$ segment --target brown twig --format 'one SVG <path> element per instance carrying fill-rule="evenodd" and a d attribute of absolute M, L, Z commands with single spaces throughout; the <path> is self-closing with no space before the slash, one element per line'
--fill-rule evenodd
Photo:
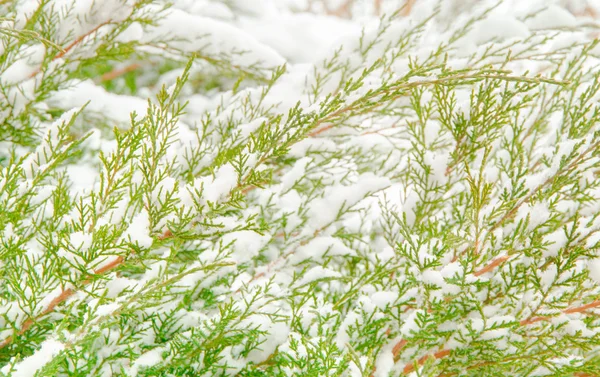
<path fill-rule="evenodd" d="M 403 16 L 409 16 L 416 1 L 417 0 L 407 0 L 400 13 Z"/>
<path fill-rule="evenodd" d="M 46 309 L 36 317 L 27 319 L 23 324 L 21 328 L 16 335 L 21 335 L 29 329 L 33 324 L 44 316 L 52 312 L 59 305 L 64 302 L 73 295 L 76 291 L 70 287 L 61 292 L 61 294 L 52 300 Z M 118 256 L 115 260 L 98 269 L 93 271 L 92 275 L 99 276 L 121 265 L 125 260 L 122 256 Z M 161 241 L 173 237 L 173 232 L 168 229 L 156 238 Z M 9 336 L 0 343 L 0 349 L 1 349 L 9 344 L 14 340 L 14 336 Z M 87 279 L 82 281 L 82 285 L 86 285 L 93 281 L 93 279 Z M 257 279 L 260 276 L 256 276 Z"/>
<path fill-rule="evenodd" d="M 309 137 L 313 137 L 317 136 L 322 133 L 332 128 L 333 128 L 333 124 L 328 124 L 320 128 L 317 128 L 311 132 L 306 135 Z"/>
<path fill-rule="evenodd" d="M 382 0 L 374 0 L 374 10 L 376 15 L 379 16 L 381 15 L 382 7 Z"/>
<path fill-rule="evenodd" d="M 474 273 L 475 276 L 480 276 L 486 273 L 491 271 L 498 266 L 509 259 L 510 259 L 510 256 L 506 255 L 502 256 L 494 259 L 488 264 L 481 269 L 475 272 Z"/>
<path fill-rule="evenodd" d="M 563 313 L 567 314 L 580 313 L 585 311 L 586 310 L 598 307 L 600 306 L 600 300 L 596 300 L 592 302 L 581 306 L 564 310 Z"/>
<path fill-rule="evenodd" d="M 563 314 L 567 314 L 580 313 L 584 312 L 589 309 L 600 307 L 600 299 L 587 304 L 576 307 L 566 309 L 562 311 Z M 419 366 L 423 365 L 428 359 L 432 358 L 436 359 L 440 359 L 449 355 L 451 351 L 447 349 L 443 349 L 434 353 L 430 355 L 426 355 L 417 360 L 417 365 Z M 531 324 L 542 321 L 550 321 L 552 317 L 544 316 L 535 317 L 526 319 L 519 322 L 519 325 L 523 326 Z M 403 374 L 407 374 L 415 370 L 414 364 L 408 364 L 403 370 Z M 401 346 L 404 347 L 406 343 Z"/>
<path fill-rule="evenodd" d="M 173 236 L 173 232 L 172 234 L 171 230 L 167 229 L 162 235 L 158 236 L 159 241 L 160 240 L 164 240 L 169 238 Z"/>
<path fill-rule="evenodd" d="M 18 336 L 26 332 L 34 323 L 38 321 L 44 316 L 54 311 L 56 307 L 76 293 L 76 289 L 68 288 L 62 291 L 58 296 L 54 298 L 44 310 L 34 318 L 28 318 L 23 324 L 16 334 Z M 122 256 L 118 256 L 115 260 L 96 270 L 94 270 L 93 275 L 101 275 L 117 267 L 123 263 L 124 259 Z M 5 347 L 11 343 L 14 339 L 15 335 L 8 337 L 1 342 L 0 343 L 0 349 Z M 86 285 L 92 282 L 94 279 L 87 279 L 82 282 L 82 285 Z"/>
<path fill-rule="evenodd" d="M 563 314 L 567 314 L 582 313 L 589 309 L 594 309 L 592 308 L 600 307 L 600 299 L 587 304 L 576 307 L 566 309 L 562 311 Z M 546 316 L 536 316 L 538 317 L 533 317 L 520 321 L 520 325 L 527 325 L 542 321 L 550 321 L 552 317 Z"/>
<path fill-rule="evenodd" d="M 403 339 L 402 339 L 393 347 L 392 352 L 393 356 L 395 360 L 397 359 L 400 352 L 406 345 L 408 342 L 407 340 Z"/>
<path fill-rule="evenodd" d="M 113 70 L 104 74 L 100 77 L 100 81 L 104 82 L 105 81 L 109 81 L 119 77 L 125 74 L 136 70 L 141 67 L 141 64 L 137 63 L 133 63 L 131 64 L 126 66 L 122 68 Z"/>
<path fill-rule="evenodd" d="M 63 57 L 64 56 L 77 45 L 83 41 L 86 37 L 96 32 L 102 27 L 110 23 L 111 21 L 112 20 L 108 20 L 104 22 L 99 24 L 95 27 L 86 33 L 80 36 L 68 45 L 53 58 L 53 60 L 55 60 Z"/>
<path fill-rule="evenodd" d="M 426 361 L 432 358 L 435 359 L 440 359 L 449 355 L 451 350 L 445 349 L 438 351 L 430 355 L 426 355 L 417 360 L 417 364 L 418 366 L 422 366 Z M 405 366 L 403 370 L 403 374 L 407 374 L 415 370 L 415 365 L 413 364 L 409 364 Z"/>
<path fill-rule="evenodd" d="M 352 14 L 351 13 L 351 7 L 354 2 L 354 0 L 346 0 L 344 3 L 335 9 L 330 9 L 327 4 L 326 1 L 323 1 L 323 5 L 326 13 L 329 15 L 336 16 L 342 18 L 351 18 Z"/>
<path fill-rule="evenodd" d="M 82 35 L 77 38 L 72 42 L 65 47 L 60 50 L 52 59 L 53 61 L 59 59 L 63 57 L 76 46 L 82 42 L 86 37 L 98 31 L 102 27 L 112 22 L 112 20 L 108 20 L 102 23 L 101 23 L 86 33 Z M 41 68 L 29 75 L 29 79 L 34 77 L 41 72 Z"/>

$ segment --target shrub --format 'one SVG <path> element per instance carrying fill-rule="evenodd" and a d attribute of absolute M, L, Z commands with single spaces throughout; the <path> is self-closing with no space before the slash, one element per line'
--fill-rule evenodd
<path fill-rule="evenodd" d="M 177 1 L 170 7 L 160 1 L 138 0 L 17 1 L 1 3 L 0 108 L 0 375 L 8 376 L 594 376 L 600 374 L 600 258 L 600 122 L 597 24 L 592 18 L 542 1 L 473 2 L 461 8 L 457 2 L 411 1 L 398 11 L 382 0 L 311 9 L 331 16 L 300 13 L 302 1 Z M 347 34 L 324 49 L 332 34 L 310 35 L 332 27 Z M 356 18 L 381 11 L 381 17 L 364 17 L 363 30 Z"/>

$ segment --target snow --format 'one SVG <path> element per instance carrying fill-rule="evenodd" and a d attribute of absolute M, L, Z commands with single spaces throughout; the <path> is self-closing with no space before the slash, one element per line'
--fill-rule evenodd
<path fill-rule="evenodd" d="M 193 188 L 202 192 L 202 197 L 201 199 L 202 203 L 210 202 L 217 203 L 230 194 L 231 190 L 237 186 L 238 178 L 238 174 L 235 169 L 231 164 L 225 164 L 216 170 L 214 177 L 209 176 L 197 178 L 194 182 Z"/>
<path fill-rule="evenodd" d="M 407 224 L 409 226 L 414 224 L 416 217 L 415 211 L 417 203 L 419 202 L 419 197 L 416 191 L 410 189 L 408 193 L 403 201 L 402 206 L 402 214 L 405 216 Z"/>
<path fill-rule="evenodd" d="M 345 245 L 343 243 L 340 239 L 329 236 L 320 236 L 313 239 L 304 245 L 297 248 L 290 260 L 294 263 L 299 263 L 306 260 L 310 260 L 316 262 L 321 262 L 325 254 L 329 256 L 355 256 L 356 252 Z"/>
<path fill-rule="evenodd" d="M 45 127 L 44 137 L 33 153 L 26 156 L 21 164 L 21 166 L 28 180 L 30 180 L 34 178 L 38 172 L 43 171 L 47 164 L 52 161 L 51 157 L 64 149 L 65 145 L 58 145 L 64 135 L 59 135 L 60 129 L 66 124 L 70 123 L 79 109 L 71 108 L 65 112 L 55 121 Z"/>
<path fill-rule="evenodd" d="M 486 43 L 492 41 L 501 41 L 513 38 L 525 38 L 529 36 L 530 32 L 527 26 L 522 22 L 511 16 L 507 15 L 502 16 L 497 15 L 495 16 L 491 16 L 481 21 L 477 22 L 473 30 L 469 34 L 467 38 L 472 40 L 477 45 Z"/>
<path fill-rule="evenodd" d="M 336 336 L 335 341 L 336 344 L 339 349 L 345 349 L 347 344 L 351 337 L 348 335 L 348 326 L 355 326 L 358 321 L 360 317 L 356 312 L 352 311 L 345 316 Z"/>
<path fill-rule="evenodd" d="M 222 239 L 223 245 L 232 244 L 234 252 L 231 256 L 237 263 L 246 263 L 252 260 L 258 255 L 260 250 L 264 247 L 269 240 L 269 237 L 257 233 L 253 231 L 238 231 L 225 234 Z"/>
<path fill-rule="evenodd" d="M 63 248 L 59 248 L 57 252 L 57 255 L 67 261 L 72 265 L 79 266 L 84 266 L 85 262 L 81 255 L 75 249 L 75 252 Z"/>
<path fill-rule="evenodd" d="M 362 377 L 364 376 L 363 371 L 365 368 L 369 360 L 366 356 L 360 356 L 358 360 L 358 363 L 354 361 L 351 362 L 349 366 L 349 376 L 352 377 Z"/>
<path fill-rule="evenodd" d="M 162 353 L 165 350 L 161 347 L 159 347 L 146 352 L 145 352 L 136 359 L 128 372 L 128 375 L 134 377 L 138 375 L 139 369 L 146 367 L 150 367 L 155 365 L 159 363 L 163 360 Z"/>
<path fill-rule="evenodd" d="M 506 337 L 509 333 L 509 329 L 505 328 L 502 328 L 498 329 L 491 329 L 487 330 L 480 335 L 480 339 L 485 340 L 494 340 L 500 338 Z"/>
<path fill-rule="evenodd" d="M 413 310 L 403 322 L 400 328 L 400 332 L 405 338 L 410 337 L 415 333 L 417 333 L 420 329 L 420 328 L 417 322 L 418 317 L 423 317 L 425 313 L 423 310 Z"/>
<path fill-rule="evenodd" d="M 598 331 L 591 330 L 586 326 L 585 322 L 579 319 L 570 319 L 565 325 L 565 326 L 560 329 L 567 334 L 573 336 L 579 334 L 584 337 L 594 337 Z"/>
<path fill-rule="evenodd" d="M 256 364 L 263 362 L 272 354 L 277 350 L 279 346 L 285 342 L 290 332 L 289 326 L 283 322 L 272 322 L 264 316 L 265 323 L 262 327 L 269 332 L 268 333 L 267 337 L 263 339 L 260 349 L 252 350 L 245 359 Z M 252 325 L 255 325 L 261 322 L 257 322 L 256 318 L 253 318 Z"/>
<path fill-rule="evenodd" d="M 545 270 L 540 272 L 540 279 L 541 285 L 544 289 L 548 289 L 554 282 L 556 280 L 557 274 L 557 267 L 554 265 L 549 265 Z"/>
<path fill-rule="evenodd" d="M 35 45 L 31 46 L 25 46 L 21 49 L 20 54 L 22 58 L 16 61 L 2 72 L 0 76 L 0 83 L 7 86 L 13 84 L 22 83 L 37 72 L 43 59 L 45 50 L 42 45 Z"/>
<path fill-rule="evenodd" d="M 84 252 L 88 250 L 92 244 L 93 240 L 93 235 L 89 233 L 85 233 L 81 231 L 70 233 L 70 242 L 75 248 L 82 252 Z"/>
<path fill-rule="evenodd" d="M 217 57 L 221 54 L 226 54 L 230 51 L 244 51 L 244 54 L 228 54 L 233 65 L 250 66 L 257 64 L 267 67 L 274 67 L 284 63 L 285 59 L 270 47 L 262 44 L 248 34 L 229 24 L 215 19 L 194 15 L 178 9 L 171 9 L 158 23 L 156 27 L 147 31 L 140 42 L 146 42 L 158 40 L 169 40 L 169 48 L 176 48 L 186 51 L 198 51 Z"/>
<path fill-rule="evenodd" d="M 586 248 L 591 249 L 595 247 L 600 241 L 600 232 L 599 230 L 595 230 L 594 232 L 590 234 L 586 241 Z"/>
<path fill-rule="evenodd" d="M 13 377 L 31 377 L 35 375 L 37 371 L 44 367 L 48 363 L 59 353 L 65 348 L 64 344 L 54 339 L 48 339 L 43 342 L 40 347 L 30 356 L 26 357 L 20 362 L 14 366 L 14 371 L 9 375 Z M 8 374 L 10 370 L 10 365 L 5 365 L 0 371 L 4 374 Z"/>
<path fill-rule="evenodd" d="M 302 286 L 306 285 L 318 280 L 325 279 L 340 277 L 341 275 L 339 272 L 331 269 L 320 266 L 315 266 L 308 270 L 298 282 L 297 285 Z"/>
<path fill-rule="evenodd" d="M 394 302 L 398 300 L 399 294 L 393 291 L 378 291 L 370 295 L 371 300 L 378 308 L 383 310 L 389 305 L 393 304 Z"/>
<path fill-rule="evenodd" d="M 357 183 L 347 186 L 338 184 L 327 188 L 324 197 L 313 201 L 308 209 L 311 220 L 311 227 L 316 230 L 322 228 L 336 219 L 341 210 L 347 210 L 362 200 L 368 194 L 372 194 L 385 188 L 390 185 L 390 180 L 384 177 L 379 177 L 370 172 L 362 174 L 359 178 Z"/>
<path fill-rule="evenodd" d="M 527 230 L 531 231 L 544 224 L 548 221 L 551 215 L 549 211 L 548 204 L 543 202 L 539 202 L 532 205 L 528 203 L 523 205 L 518 209 L 517 214 L 515 218 L 515 223 L 527 220 L 528 224 Z"/>
<path fill-rule="evenodd" d="M 281 184 L 282 182 L 281 191 L 285 192 L 292 188 L 296 183 L 302 179 L 305 174 L 307 166 L 313 160 L 308 157 L 303 157 L 296 161 L 292 169 L 291 169 L 281 177 Z"/>
<path fill-rule="evenodd" d="M 566 98 L 504 117 L 500 130 L 457 140 L 453 127 L 480 131 L 477 112 L 485 108 L 477 95 L 491 80 L 453 87 L 431 85 L 451 68 L 467 75 L 481 67 L 501 68 L 506 75 L 564 75 L 552 62 L 573 60 L 583 48 L 570 45 L 592 39 L 588 2 L 506 0 L 486 11 L 493 1 L 447 0 L 433 16 L 436 0 L 418 0 L 407 14 L 389 22 L 375 13 L 375 1 L 354 2 L 347 14 L 334 15 L 345 0 L 328 0 L 329 10 L 304 0 L 179 0 L 154 24 L 135 22 L 113 40 L 105 40 L 136 7 L 134 0 L 76 1 L 67 13 L 71 0 L 56 0 L 51 39 L 65 49 L 55 59 L 35 37 L 6 55 L 0 73 L 5 108 L 0 110 L 4 123 L 16 129 L 33 126 L 32 143 L 0 141 L 0 209 L 9 211 L 9 221 L 0 224 L 0 247 L 11 251 L 0 263 L 0 286 L 9 280 L 1 272 L 16 265 L 21 269 L 0 300 L 0 343 L 31 316 L 53 309 L 43 320 L 56 324 L 70 307 L 88 308 L 72 314 L 92 326 L 58 334 L 53 330 L 25 360 L 12 359 L 16 376 L 33 375 L 65 347 L 55 339 L 79 340 L 100 330 L 99 342 L 75 343 L 64 364 L 82 369 L 86 360 L 73 360 L 80 348 L 88 348 L 99 358 L 95 374 L 108 376 L 118 370 L 135 377 L 154 365 L 169 365 L 184 345 L 214 341 L 205 334 L 230 333 L 237 337 L 217 354 L 230 375 L 280 357 L 317 362 L 320 356 L 343 368 L 343 375 L 379 377 L 402 374 L 402 369 L 440 349 L 469 351 L 472 340 L 484 341 L 506 356 L 531 332 L 557 342 L 563 337 L 594 338 L 599 329 L 586 313 L 565 310 L 594 300 L 600 281 L 600 227 L 597 158 L 577 158 L 596 141 L 596 123 L 577 140 L 571 122 L 579 122 L 563 109 Z M 185 62 L 194 55 L 189 78 L 175 102 L 188 105 L 180 119 L 173 119 L 176 135 L 152 134 L 154 118 L 143 118 L 162 85 L 172 94 Z M 2 27 L 22 29 L 39 4 L 36 0 L 15 2 L 14 20 L 2 20 Z M 113 43 L 116 50 L 134 48 L 135 52 L 95 67 L 79 65 Z M 491 187 L 481 210 L 474 214 L 466 174 Z M 149 193 L 139 191 L 149 180 L 138 167 L 164 143 L 169 145 L 152 166 L 157 174 Z M 577 96 L 592 88 L 598 58 L 591 55 L 582 66 Z M 90 137 L 50 175 L 41 176 L 72 143 L 90 132 Z M 125 302 L 134 321 L 126 329 L 98 322 L 116 317 Z M 117 149 L 116 137 L 135 137 L 139 131 L 144 151 Z M 438 57 L 431 56 L 476 15 L 484 15 Z M 532 93 L 564 96 L 569 87 L 531 85 Z M 103 81 L 100 71 L 125 69 L 136 66 L 129 76 Z M 367 113 L 349 114 L 364 104 L 364 95 L 385 85 L 384 94 L 371 97 Z M 262 187 L 247 185 L 251 172 L 274 178 Z M 543 361 L 556 366 L 576 360 L 567 348 L 565 357 L 550 356 Z M 570 179 L 554 179 L 572 161 L 581 162 Z M 101 166 L 98 155 L 128 161 L 118 167 Z M 307 375 L 300 362 L 280 370 L 287 375 Z M 380 341 L 365 353 L 354 348 L 373 335 Z M 104 192 L 106 181 L 130 176 L 112 192 Z M 450 115 L 443 120 L 440 99 L 447 89 Z M 158 340 L 157 326 L 175 323 L 167 338 Z M 162 0 L 143 7 L 140 16 L 158 13 Z M 530 325 L 522 321 L 533 312 L 550 316 Z M 417 344 L 422 332 L 433 341 L 438 335 L 432 329 L 444 333 L 434 344 Z M 285 72 L 274 82 L 267 81 L 274 68 L 285 64 Z M 294 139 L 290 149 L 272 157 L 273 148 Z M 400 85 L 426 83 L 397 94 L 390 87 Z M 579 257 L 566 248 L 569 243 L 589 249 Z M 516 106 L 531 97 L 521 94 L 502 106 Z M 421 323 L 422 318 L 437 319 L 443 302 L 443 323 Z M 577 288 L 583 295 L 577 303 L 565 302 Z M 323 102 L 339 95 L 329 116 Z M 127 345 L 118 341 L 127 331 L 137 334 Z M 320 355 L 325 342 L 330 342 L 335 355 Z M 427 374 L 440 360 L 429 359 L 421 374 Z M 343 89 L 349 78 L 363 82 L 354 89 Z M 429 16 L 433 17 L 414 35 L 408 32 Z M 392 12 L 398 4 L 384 0 L 382 10 Z M 32 206 L 23 219 L 11 210 Z M 70 130 L 60 132 L 85 105 Z M 20 167 L 8 170 L 13 152 Z M 274 147 L 260 138 L 266 134 L 276 140 Z M 425 112 L 419 113 L 410 101 L 419 101 Z M 503 64 L 508 50 L 517 58 Z M 43 59 L 52 60 L 45 70 L 39 70 Z M 244 199 L 231 204 L 233 192 Z M 170 118 L 173 107 L 158 115 Z M 112 357 L 121 351 L 132 358 Z M 2 53 L 12 46 L 1 42 Z"/>
<path fill-rule="evenodd" d="M 532 30 L 539 29 L 562 28 L 567 27 L 573 27 L 577 25 L 577 20 L 569 11 L 556 5 L 550 5 L 544 10 L 536 14 L 531 18 L 526 21 L 526 25 Z"/>
<path fill-rule="evenodd" d="M 183 9 L 190 13 L 203 16 L 225 20 L 233 20 L 235 17 L 234 13 L 225 4 L 217 3 L 212 2 L 203 0 L 197 0 L 195 1 L 180 1 L 174 5 L 179 8 Z"/>
<path fill-rule="evenodd" d="M 242 17 L 239 21 L 240 28 L 254 37 L 259 41 L 271 47 L 292 63 L 313 63 L 328 55 L 332 47 L 339 45 L 339 39 L 347 35 L 358 35 L 360 31 L 358 25 L 352 22 L 335 17 L 305 13 L 290 13 L 288 14 L 279 14 L 274 17 L 268 17 L 260 20 L 250 17 Z M 288 43 L 291 39 L 295 43 Z"/>
<path fill-rule="evenodd" d="M 130 114 L 134 112 L 141 116 L 146 114 L 148 104 L 146 100 L 133 96 L 121 94 L 108 93 L 105 89 L 95 84 L 89 79 L 84 81 L 73 81 L 69 88 L 57 91 L 49 98 L 48 103 L 52 106 L 61 109 L 69 109 L 86 105 L 86 111 L 102 114 L 115 121 L 128 124 L 131 118 Z"/>
<path fill-rule="evenodd" d="M 313 138 L 308 138 L 300 141 L 292 146 L 290 150 L 290 154 L 291 156 L 300 158 L 306 156 L 310 152 L 333 152 L 337 150 L 337 147 L 334 141 L 328 139 L 322 138 L 317 139 Z"/>
<path fill-rule="evenodd" d="M 92 166 L 81 164 L 83 165 L 70 165 L 66 166 L 65 170 L 73 186 L 73 191 L 79 194 L 83 194 L 87 190 L 94 185 L 95 182 L 98 177 L 94 172 Z"/>
<path fill-rule="evenodd" d="M 444 183 L 447 181 L 446 172 L 450 158 L 449 154 L 437 154 L 430 151 L 426 151 L 424 158 L 425 162 L 430 168 L 430 175 L 434 183 L 439 185 Z"/>
<path fill-rule="evenodd" d="M 126 19 L 131 12 L 134 2 L 131 0 L 108 0 L 101 3 L 93 0 L 78 0 L 73 7 L 69 0 L 55 0 L 54 5 L 55 9 L 60 10 L 64 12 L 69 11 L 68 16 L 62 19 L 58 26 L 58 34 L 63 38 L 72 37 L 69 39 L 74 39 L 89 32 L 98 26 L 110 20 L 114 22 L 118 22 Z"/>
<path fill-rule="evenodd" d="M 443 266 L 440 272 L 441 275 L 445 278 L 452 278 L 458 276 L 456 275 L 461 276 L 461 272 L 463 272 L 463 268 L 460 263 L 456 262 L 452 262 L 447 264 Z"/>
<path fill-rule="evenodd" d="M 158 204 L 163 202 L 170 196 L 174 193 L 175 189 L 178 185 L 178 183 L 176 179 L 172 177 L 166 177 L 160 181 L 153 190 L 151 194 L 152 199 L 153 203 Z"/>
<path fill-rule="evenodd" d="M 401 339 L 395 339 L 395 340 L 386 344 L 380 351 L 377 356 L 375 363 L 375 373 L 372 375 L 375 377 L 385 377 L 389 376 L 395 364 L 393 350 L 395 346 Z"/>
<path fill-rule="evenodd" d="M 255 131 L 264 123 L 268 121 L 268 119 L 264 117 L 260 117 L 256 119 L 255 119 L 248 123 L 240 125 L 238 129 L 240 133 L 243 138 L 247 138 Z"/>
<path fill-rule="evenodd" d="M 101 305 L 97 305 L 98 299 L 94 299 L 88 303 L 88 306 L 94 309 L 94 314 L 97 316 L 101 316 L 99 317 L 110 315 L 115 311 L 121 306 L 117 303 L 112 303 Z"/>
<path fill-rule="evenodd" d="M 106 298 L 116 298 L 122 292 L 126 289 L 133 289 L 138 285 L 138 281 L 136 280 L 123 277 L 112 277 L 106 284 Z"/>
<path fill-rule="evenodd" d="M 150 234 L 150 221 L 148 212 L 143 208 L 132 220 L 129 226 L 121 237 L 129 242 L 134 243 L 143 248 L 149 248 L 153 243 L 153 239 Z"/>
<path fill-rule="evenodd" d="M 119 34 L 116 40 L 121 43 L 126 43 L 135 41 L 140 40 L 143 36 L 144 31 L 143 30 L 143 26 L 137 22 L 133 22 L 123 33 Z"/>
<path fill-rule="evenodd" d="M 445 284 L 442 274 L 440 272 L 432 270 L 425 270 L 422 274 L 422 281 L 427 284 L 429 284 L 440 287 L 444 286 Z"/>
<path fill-rule="evenodd" d="M 589 277 L 595 281 L 596 283 L 600 285 L 600 258 L 596 258 L 591 260 L 588 262 L 588 269 Z"/>
<path fill-rule="evenodd" d="M 564 230 L 563 229 L 559 229 L 549 234 L 544 237 L 544 242 L 548 242 L 550 244 L 543 250 L 543 257 L 554 257 L 558 255 L 559 250 L 565 246 L 568 240 Z"/>

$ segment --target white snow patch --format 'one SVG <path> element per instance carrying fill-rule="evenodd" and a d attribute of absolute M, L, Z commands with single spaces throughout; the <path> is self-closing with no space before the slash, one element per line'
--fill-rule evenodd
<path fill-rule="evenodd" d="M 593 280 L 598 284 L 600 285 L 600 258 L 596 258 L 591 260 L 588 262 L 588 269 L 589 277 Z"/>
<path fill-rule="evenodd" d="M 334 278 L 342 276 L 340 272 L 327 268 L 320 266 L 315 266 L 306 272 L 297 284 L 298 286 L 302 286 L 313 282 L 322 279 Z"/>
<path fill-rule="evenodd" d="M 541 29 L 562 28 L 567 27 L 573 27 L 577 25 L 577 20 L 575 16 L 565 9 L 556 5 L 550 5 L 548 8 L 536 14 L 531 18 L 526 21 L 526 25 L 532 30 Z"/>
<path fill-rule="evenodd" d="M 153 243 L 153 239 L 150 235 L 150 221 L 148 213 L 145 209 L 142 209 L 141 212 L 134 217 L 126 231 L 123 234 L 122 238 L 136 244 L 141 247 L 145 248 L 149 248 Z"/>
<path fill-rule="evenodd" d="M 15 365 L 14 371 L 9 375 L 13 377 L 31 377 L 35 375 L 37 371 L 49 362 L 60 352 L 64 349 L 64 344 L 53 339 L 49 339 L 44 341 L 39 349 L 35 351 L 32 355 L 25 358 L 22 361 Z M 4 374 L 8 375 L 10 369 L 10 365 L 6 365 L 0 370 Z"/>
<path fill-rule="evenodd" d="M 513 38 L 525 38 L 529 36 L 530 32 L 526 25 L 512 16 L 505 15 L 507 16 L 491 16 L 476 23 L 474 29 L 470 32 L 466 38 L 473 40 L 478 45 L 495 40 L 500 41 Z"/>
<path fill-rule="evenodd" d="M 232 243 L 234 251 L 231 257 L 238 263 L 247 263 L 257 256 L 259 252 L 269 240 L 268 236 L 259 234 L 253 231 L 245 230 L 225 234 L 222 238 L 223 245 Z"/>

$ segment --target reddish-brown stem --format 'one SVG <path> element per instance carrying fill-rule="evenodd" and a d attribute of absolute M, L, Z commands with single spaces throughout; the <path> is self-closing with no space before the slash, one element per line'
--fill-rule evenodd
<path fill-rule="evenodd" d="M 426 355 L 417 360 L 417 364 L 418 366 L 422 366 L 428 359 L 432 358 L 436 359 L 440 359 L 449 355 L 451 350 L 445 349 L 438 351 L 430 355 Z M 407 374 L 413 371 L 414 371 L 415 367 L 414 364 L 409 364 L 405 366 L 403 370 L 403 374 Z"/>
<path fill-rule="evenodd" d="M 345 2 L 335 9 L 333 10 L 328 7 L 326 2 L 324 1 L 323 3 L 325 10 L 328 15 L 331 15 L 343 18 L 350 18 L 351 16 L 351 7 L 354 1 L 355 0 L 346 0 Z"/>
<path fill-rule="evenodd" d="M 510 256 L 506 255 L 494 259 L 488 264 L 481 269 L 475 272 L 474 275 L 476 276 L 480 276 L 486 273 L 491 271 L 498 266 L 503 263 L 507 260 L 510 259 Z"/>
<path fill-rule="evenodd" d="M 374 7 L 375 13 L 377 16 L 381 15 L 382 5 L 382 0 L 374 0 Z"/>
<path fill-rule="evenodd" d="M 593 308 L 600 307 L 600 299 L 590 303 L 576 307 L 566 309 L 561 312 L 565 314 L 580 313 Z M 422 366 L 429 358 L 440 359 L 449 355 L 451 350 L 444 349 L 437 352 L 431 355 L 427 355 L 422 357 L 417 361 L 417 365 Z M 547 321 L 551 320 L 551 317 L 543 316 L 537 316 L 539 317 L 528 318 L 519 322 L 520 325 L 523 326 L 531 324 L 542 321 Z M 414 364 L 409 364 L 404 368 L 403 373 L 408 374 L 414 370 Z"/>
<path fill-rule="evenodd" d="M 580 306 L 563 310 L 562 313 L 566 314 L 581 313 L 586 311 L 586 310 L 595 308 L 600 306 L 600 300 L 596 300 L 592 302 L 581 306 Z M 526 325 L 531 324 L 542 321 L 547 321 L 551 320 L 551 317 L 545 316 L 538 316 L 534 317 L 528 318 L 519 322 L 522 325 Z"/>
<path fill-rule="evenodd" d="M 333 128 L 333 124 L 329 124 L 319 128 L 318 128 L 308 134 L 309 137 L 314 137 L 332 128 Z"/>
<path fill-rule="evenodd" d="M 416 1 L 417 0 L 407 0 L 400 14 L 403 16 L 409 16 Z"/>
<path fill-rule="evenodd" d="M 34 318 L 30 318 L 25 321 L 24 322 L 21 328 L 16 335 L 21 335 L 27 331 L 32 325 L 44 316 L 54 311 L 55 308 L 63 302 L 70 298 L 76 292 L 73 288 L 68 288 L 63 290 L 60 294 L 50 302 L 46 309 Z M 96 270 L 94 270 L 93 275 L 101 275 L 115 268 L 123 263 L 124 259 L 121 255 L 113 261 Z M 9 336 L 0 343 L 0 349 L 8 345 L 14 340 L 14 336 Z M 83 286 L 91 283 L 94 279 L 87 279 L 82 282 Z"/>
<path fill-rule="evenodd" d="M 141 67 L 141 64 L 137 63 L 133 63 L 131 64 L 126 66 L 122 68 L 113 70 L 102 75 L 100 79 L 102 81 L 109 81 L 119 77 L 125 74 L 136 70 Z"/>
<path fill-rule="evenodd" d="M 600 300 L 597 300 L 590 303 L 577 307 L 564 310 L 563 313 L 567 314 L 578 313 L 584 312 L 586 310 L 598 307 L 600 306 Z"/>
<path fill-rule="evenodd" d="M 57 53 L 52 59 L 53 60 L 59 59 L 63 57 L 76 46 L 82 42 L 86 37 L 94 33 L 103 26 L 109 24 L 112 20 L 108 20 L 98 25 L 86 33 L 80 36 Z M 29 76 L 30 79 L 34 77 L 41 72 L 41 69 L 38 69 Z"/>
<path fill-rule="evenodd" d="M 61 292 L 61 294 L 52 300 L 48 306 L 44 311 L 34 318 L 30 318 L 25 321 L 24 322 L 21 328 L 16 335 L 21 335 L 29 329 L 33 324 L 44 316 L 52 312 L 59 305 L 71 297 L 76 291 L 70 288 L 67 288 Z M 115 260 L 93 271 L 93 275 L 97 276 L 102 275 L 116 268 L 124 262 L 124 257 L 118 256 Z M 9 336 L 0 343 L 0 349 L 8 345 L 14 340 L 14 336 Z M 173 236 L 172 231 L 168 230 L 158 237 L 159 240 L 163 240 Z M 82 281 L 82 285 L 86 285 L 92 282 L 94 279 L 86 279 Z"/>
<path fill-rule="evenodd" d="M 407 340 L 403 339 L 402 339 L 393 347 L 392 352 L 394 359 L 398 359 L 397 358 L 401 350 L 405 347 L 408 342 Z"/>
<path fill-rule="evenodd" d="M 173 236 L 173 234 L 168 228 L 162 235 L 158 236 L 159 241 L 160 240 L 164 240 L 169 238 Z"/>
<path fill-rule="evenodd" d="M 112 20 L 108 20 L 98 25 L 86 33 L 80 36 L 68 45 L 53 58 L 53 60 L 55 60 L 63 57 L 64 56 L 77 45 L 83 41 L 86 37 L 94 33 L 102 27 L 110 23 L 111 21 Z"/>

